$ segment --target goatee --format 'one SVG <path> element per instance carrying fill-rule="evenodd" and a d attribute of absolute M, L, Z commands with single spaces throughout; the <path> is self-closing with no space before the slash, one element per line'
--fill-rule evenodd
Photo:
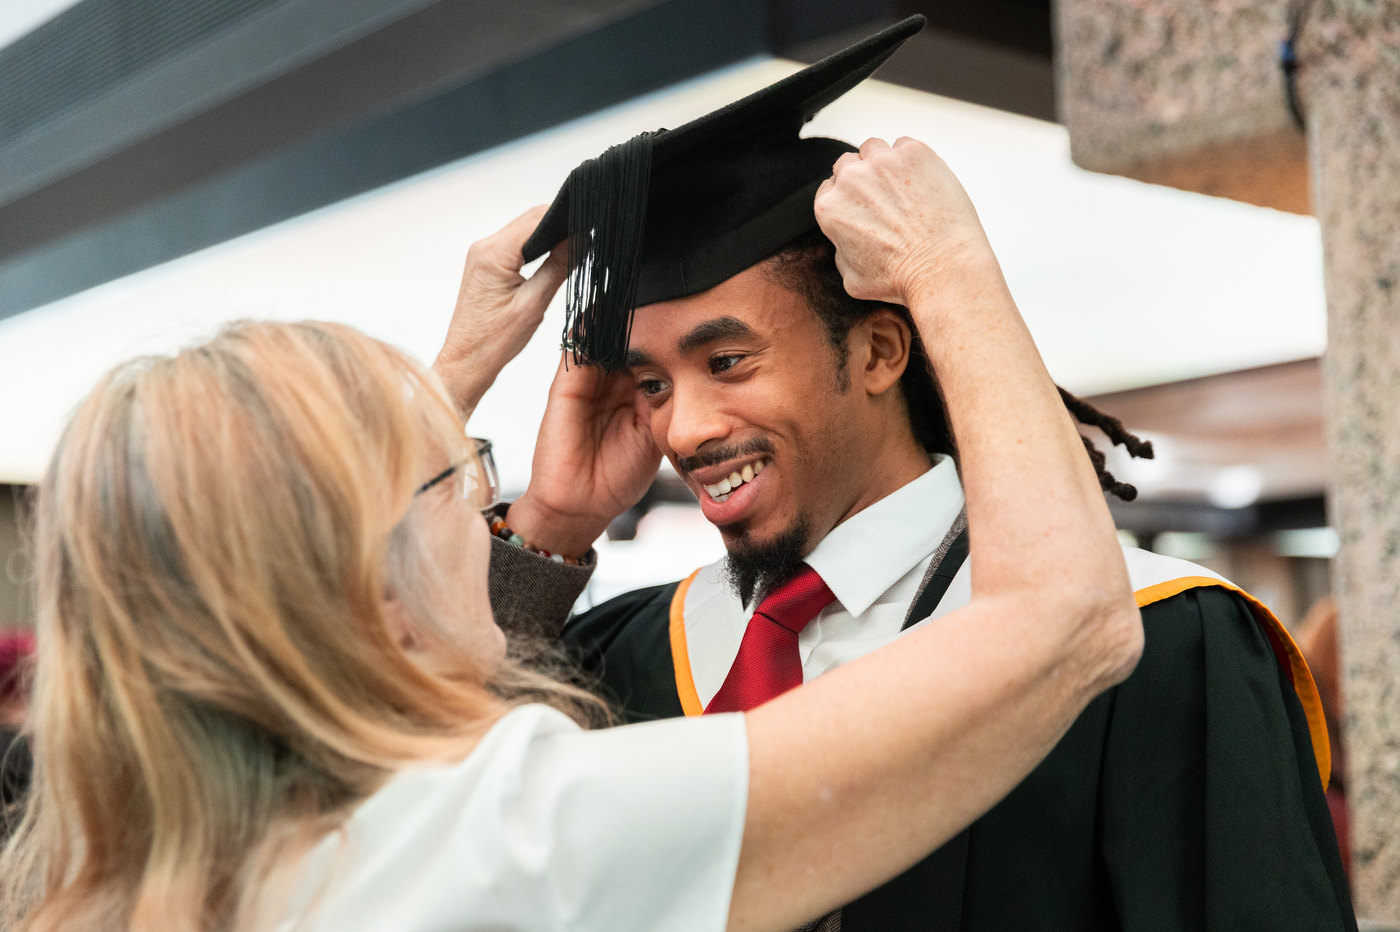
<path fill-rule="evenodd" d="M 723 577 L 746 607 L 760 588 L 769 589 L 785 580 L 795 572 L 805 556 L 810 535 L 810 523 L 805 514 L 800 514 L 788 528 L 767 541 L 753 542 L 743 528 L 726 529 L 728 552 Z"/>

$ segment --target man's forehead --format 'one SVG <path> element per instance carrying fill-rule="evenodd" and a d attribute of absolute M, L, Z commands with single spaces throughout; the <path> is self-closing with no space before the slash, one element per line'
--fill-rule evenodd
<path fill-rule="evenodd" d="M 719 340 L 756 338 L 762 336 L 753 326 L 733 315 L 726 315 L 702 320 L 687 329 L 682 329 L 674 339 L 673 349 L 681 355 L 689 354 Z M 632 345 L 628 352 L 626 364 L 630 367 L 653 363 L 653 354 L 668 351 L 667 340 L 663 338 L 641 346 L 634 328 Z"/>
<path fill-rule="evenodd" d="M 733 315 L 726 315 L 701 322 L 684 333 L 677 342 L 677 349 L 683 353 L 687 353 L 717 340 L 758 336 L 757 331 L 748 323 Z"/>
<path fill-rule="evenodd" d="M 678 351 L 684 354 L 715 340 L 762 336 L 772 330 L 786 328 L 797 322 L 807 309 L 804 301 L 769 278 L 759 266 L 753 266 L 710 290 L 694 296 L 652 304 L 637 309 L 631 328 L 631 347 L 646 355 Z"/>

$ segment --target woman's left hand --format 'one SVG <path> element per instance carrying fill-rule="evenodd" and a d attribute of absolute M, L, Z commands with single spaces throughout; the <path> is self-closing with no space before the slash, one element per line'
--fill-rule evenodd
<path fill-rule="evenodd" d="M 522 248 L 547 209 L 541 205 L 521 215 L 496 234 L 473 244 L 468 251 L 461 287 L 445 342 L 433 366 L 466 419 L 506 364 L 521 352 L 543 319 L 547 306 L 567 276 L 565 251 L 556 248 L 529 279 L 519 273 L 524 264 Z"/>

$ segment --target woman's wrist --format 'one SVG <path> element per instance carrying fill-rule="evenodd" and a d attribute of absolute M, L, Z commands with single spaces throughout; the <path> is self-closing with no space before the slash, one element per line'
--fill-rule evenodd
<path fill-rule="evenodd" d="M 492 535 L 507 544 L 549 560 L 565 565 L 587 567 L 593 563 L 592 548 L 577 555 L 552 551 L 526 538 L 508 525 L 504 517 L 498 513 L 489 518 L 489 527 Z"/>
<path fill-rule="evenodd" d="M 477 354 L 466 351 L 451 352 L 445 347 L 431 366 L 442 381 L 450 397 L 464 417 L 469 416 L 494 381 L 496 373 L 489 365 L 483 365 Z M 482 377 L 488 372 L 490 378 Z"/>
<path fill-rule="evenodd" d="M 989 244 L 984 239 L 924 256 L 909 256 L 899 277 L 902 302 L 913 312 L 917 306 L 929 314 L 959 313 L 966 306 L 969 299 L 982 298 L 990 291 L 1008 293 L 1001 268 Z"/>
<path fill-rule="evenodd" d="M 608 522 L 591 515 L 574 515 L 546 506 L 532 498 L 528 491 L 511 504 L 504 518 L 505 524 L 524 540 L 539 550 L 580 557 L 590 551 L 594 542 L 605 532 Z"/>

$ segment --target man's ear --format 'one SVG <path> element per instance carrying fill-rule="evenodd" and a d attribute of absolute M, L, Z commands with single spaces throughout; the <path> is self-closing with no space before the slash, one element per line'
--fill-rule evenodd
<path fill-rule="evenodd" d="M 869 316 L 858 325 L 864 334 L 869 348 L 862 374 L 865 390 L 872 395 L 881 395 L 899 381 L 910 361 L 912 342 L 912 335 L 908 325 L 895 311 L 882 309 Z"/>

